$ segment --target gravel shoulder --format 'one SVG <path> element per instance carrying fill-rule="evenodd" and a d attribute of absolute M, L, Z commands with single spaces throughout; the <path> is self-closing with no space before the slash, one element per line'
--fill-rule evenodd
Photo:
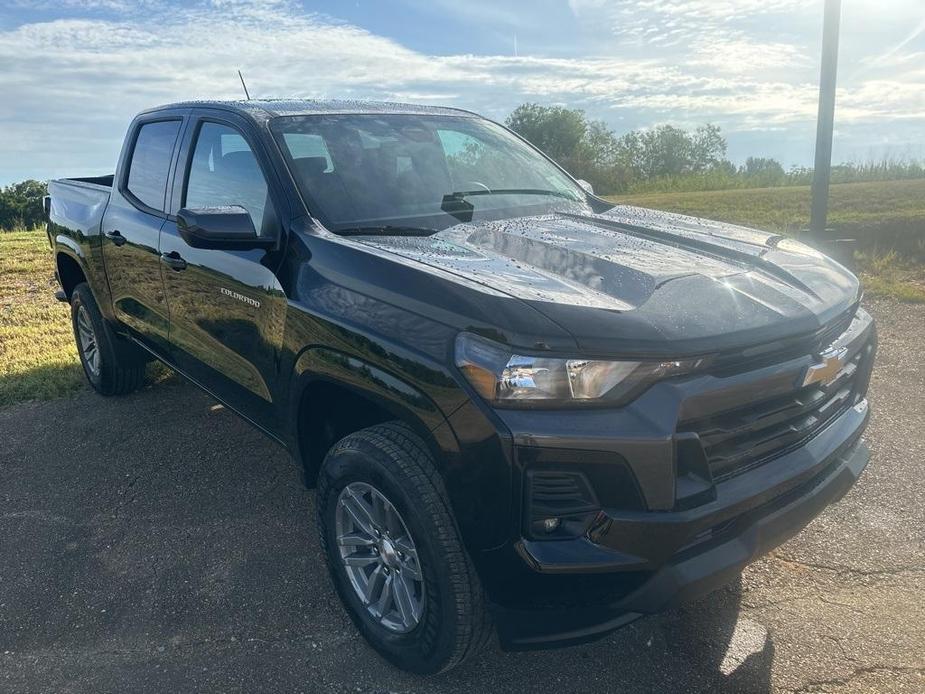
<path fill-rule="evenodd" d="M 787 544 L 747 569 L 739 582 L 686 607 L 640 621 L 594 644 L 556 651 L 506 654 L 495 648 L 450 674 L 425 680 L 397 672 L 367 648 L 341 610 L 325 573 L 314 527 L 314 494 L 301 486 L 297 468 L 280 448 L 191 386 L 174 377 L 123 399 L 104 399 L 85 391 L 73 398 L 0 409 L 0 692 L 246 691 L 441 692 L 640 691 L 925 692 L 925 307 L 881 300 L 868 305 L 879 324 L 880 354 L 872 382 L 873 417 L 867 436 L 874 457 L 856 488 Z"/>

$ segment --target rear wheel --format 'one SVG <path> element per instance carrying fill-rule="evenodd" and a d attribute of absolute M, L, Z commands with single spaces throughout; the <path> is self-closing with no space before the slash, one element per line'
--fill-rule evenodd
<path fill-rule="evenodd" d="M 88 381 L 95 390 L 104 395 L 114 395 L 125 394 L 137 389 L 143 382 L 145 370 L 145 355 L 139 347 L 116 335 L 104 320 L 87 283 L 80 283 L 74 288 L 71 298 L 72 324 L 80 360 Z"/>
<path fill-rule="evenodd" d="M 387 423 L 352 433 L 336 444 L 326 457 L 319 475 L 317 503 L 322 544 L 335 587 L 349 615 L 372 647 L 398 667 L 424 675 L 451 669 L 482 646 L 491 632 L 482 592 L 476 573 L 462 546 L 440 479 L 425 443 L 410 429 L 401 423 Z"/>

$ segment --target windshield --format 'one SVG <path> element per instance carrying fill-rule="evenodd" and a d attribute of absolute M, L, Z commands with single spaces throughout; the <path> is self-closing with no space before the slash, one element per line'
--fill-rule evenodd
<path fill-rule="evenodd" d="M 275 119 L 271 127 L 312 215 L 333 231 L 383 233 L 446 228 L 460 222 L 506 219 L 555 211 L 586 212 L 587 194 L 558 168 L 505 129 L 481 118 L 457 116 L 426 116 L 402 114 L 302 115 Z"/>

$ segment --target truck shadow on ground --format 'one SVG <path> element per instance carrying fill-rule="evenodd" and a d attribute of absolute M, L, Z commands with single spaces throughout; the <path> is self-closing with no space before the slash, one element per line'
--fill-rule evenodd
<path fill-rule="evenodd" d="M 740 616 L 742 584 L 738 581 L 696 602 L 639 621 L 597 642 L 567 649 L 526 653 L 503 653 L 496 649 L 486 656 L 487 662 L 469 664 L 445 677 L 457 687 L 477 688 L 489 680 L 500 684 L 498 691 L 699 692 L 770 692 L 774 647 L 770 634 L 763 626 Z M 546 689 L 537 680 L 546 681 Z"/>
<path fill-rule="evenodd" d="M 181 379 L 171 378 L 124 398 L 103 398 L 85 390 L 67 399 L 0 409 L 0 491 L 4 505 L 0 520 L 4 557 L 0 571 L 0 655 L 0 675 L 14 691 L 239 691 L 464 692 L 769 691 L 774 646 L 763 626 L 740 617 L 740 582 L 687 606 L 639 621 L 597 642 L 562 650 L 504 654 L 495 645 L 451 673 L 424 680 L 395 670 L 368 648 L 337 603 L 322 561 L 314 520 L 314 493 L 304 488 L 298 468 L 278 446 Z"/>

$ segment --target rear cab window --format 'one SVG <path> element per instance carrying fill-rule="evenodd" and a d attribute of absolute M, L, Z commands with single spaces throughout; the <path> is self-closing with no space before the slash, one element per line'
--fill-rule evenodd
<path fill-rule="evenodd" d="M 160 212 L 165 211 L 165 200 L 167 181 L 174 148 L 180 129 L 181 119 L 173 119 L 144 123 L 138 129 L 133 148 L 125 185 L 127 192 L 144 206 Z"/>

